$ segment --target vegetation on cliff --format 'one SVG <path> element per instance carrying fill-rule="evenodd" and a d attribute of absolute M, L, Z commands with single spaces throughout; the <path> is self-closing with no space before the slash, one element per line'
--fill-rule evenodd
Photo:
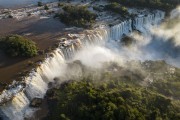
<path fill-rule="evenodd" d="M 32 41 L 21 36 L 17 35 L 11 35 L 1 38 L 0 39 L 0 49 L 4 51 L 7 55 L 14 57 L 19 56 L 27 57 L 31 57 L 37 55 L 37 51 L 38 52 L 36 44 Z"/>
<path fill-rule="evenodd" d="M 179 4 L 180 4 L 180 0 L 108 0 L 111 2 L 119 2 L 121 4 L 132 7 L 141 7 L 145 8 L 144 7 L 156 9 L 161 9 L 167 11 L 173 9 Z"/>
<path fill-rule="evenodd" d="M 105 6 L 105 10 L 108 10 L 122 15 L 123 16 L 130 14 L 128 13 L 128 9 L 124 6 L 123 6 L 116 2 L 114 2 Z"/>
<path fill-rule="evenodd" d="M 167 74 L 165 69 L 169 68 L 169 66 L 163 62 L 153 62 L 149 61 L 142 64 L 143 71 L 135 70 L 133 71 L 126 68 L 121 67 L 114 63 L 107 65 L 104 70 L 103 69 L 99 75 L 98 71 L 91 72 L 87 76 L 87 73 L 83 73 L 84 77 L 76 80 L 72 80 L 65 82 L 58 88 L 53 89 L 47 92 L 48 105 L 50 112 L 46 119 L 57 120 L 111 120 L 170 120 L 168 119 L 176 120 L 180 119 L 179 108 L 179 100 L 170 98 L 165 93 L 150 87 L 151 83 L 150 82 L 150 86 L 142 85 L 143 82 L 148 82 L 142 77 L 148 75 L 148 72 L 157 66 L 163 66 L 153 72 L 158 72 L 161 68 L 165 70 L 160 72 L 166 75 L 167 80 L 171 78 L 172 80 L 168 82 L 176 81 L 176 79 L 172 79 L 169 75 L 170 73 Z M 174 78 L 178 78 L 179 69 L 174 74 Z M 144 67 L 148 64 L 152 64 L 148 68 Z M 86 71 L 83 65 L 82 69 Z M 147 70 L 147 73 L 142 73 Z M 156 79 L 160 80 L 157 76 Z M 171 88 L 164 88 L 167 89 L 173 89 Z M 134 67 L 136 65 L 133 63 Z M 156 75 L 151 75 L 154 77 Z"/>

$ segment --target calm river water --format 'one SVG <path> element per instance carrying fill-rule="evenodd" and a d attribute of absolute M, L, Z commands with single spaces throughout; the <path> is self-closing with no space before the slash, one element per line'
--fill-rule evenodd
<path fill-rule="evenodd" d="M 24 6 L 32 4 L 37 4 L 38 1 L 39 3 L 39 1 L 44 3 L 48 2 L 52 2 L 57 1 L 59 0 L 0 0 L 0 8 L 12 8 Z"/>

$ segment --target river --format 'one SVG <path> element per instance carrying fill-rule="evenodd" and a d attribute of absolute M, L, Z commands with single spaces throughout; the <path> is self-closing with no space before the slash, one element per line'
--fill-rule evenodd
<path fill-rule="evenodd" d="M 14 8 L 30 5 L 36 5 L 39 1 L 44 3 L 58 1 L 56 0 L 0 0 L 0 9 L 5 8 Z"/>

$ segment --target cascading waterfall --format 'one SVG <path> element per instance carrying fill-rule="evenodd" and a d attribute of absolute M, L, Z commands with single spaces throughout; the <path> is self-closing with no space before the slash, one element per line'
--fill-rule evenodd
<path fill-rule="evenodd" d="M 132 20 L 131 19 L 120 23 L 121 24 L 113 25 L 110 29 L 110 35 L 112 40 L 118 40 L 118 41 L 124 36 L 122 35 L 126 35 L 130 33 L 133 29 L 138 30 L 143 32 L 146 28 L 147 31 L 147 27 L 151 27 L 150 26 L 159 24 L 164 17 L 165 15 L 165 13 L 161 11 L 156 10 L 154 14 L 151 14 L 139 15 Z"/>
<path fill-rule="evenodd" d="M 156 11 L 155 14 L 141 15 L 140 14 L 138 18 L 137 16 L 133 21 L 133 29 L 135 29 L 141 31 L 147 30 L 147 28 L 155 25 L 158 25 L 164 17 L 165 15 L 165 13 L 160 11 Z"/>
<path fill-rule="evenodd" d="M 60 45 L 64 55 L 66 59 L 67 60 L 73 58 L 74 54 L 77 51 L 81 48 L 84 47 L 91 45 L 95 45 L 96 44 L 100 45 L 105 43 L 105 41 L 107 41 L 110 37 L 109 33 L 109 29 L 105 26 L 101 26 L 101 27 L 94 30 L 88 30 L 84 31 L 84 34 L 71 34 L 67 35 L 71 38 L 65 40 L 68 40 L 60 43 L 62 45 Z"/>
<path fill-rule="evenodd" d="M 19 93 L 18 93 L 15 98 L 11 101 L 7 103 L 6 104 L 6 105 L 1 106 L 1 112 L 4 113 L 2 116 L 4 119 L 16 120 L 20 120 L 24 118 L 21 117 L 25 116 L 22 114 L 24 114 L 24 110 L 27 110 L 28 106 L 28 105 L 30 102 L 29 100 L 23 91 Z"/>
<path fill-rule="evenodd" d="M 29 105 L 30 101 L 34 98 L 43 98 L 48 88 L 48 83 L 52 81 L 53 81 L 54 77 L 59 75 L 62 72 L 61 69 L 65 63 L 65 61 L 60 50 L 56 50 L 52 53 L 53 57 L 48 58 L 38 67 L 36 71 L 33 70 L 29 75 L 29 77 L 27 77 L 24 79 L 26 84 L 26 87 L 20 92 L 16 94 L 12 100 L 1 106 L 1 113 L 4 119 L 17 120 L 23 120 L 25 116 L 28 116 L 30 110 Z"/>
<path fill-rule="evenodd" d="M 132 32 L 132 20 L 128 20 L 126 21 L 125 21 L 119 24 L 112 26 L 110 30 L 111 39 L 114 40 L 120 40 L 123 34 L 127 34 L 131 32 Z"/>
<path fill-rule="evenodd" d="M 73 56 L 76 52 L 77 51 L 83 47 L 84 47 L 95 44 L 103 44 L 108 40 L 112 39 L 113 40 L 120 40 L 120 39 L 123 35 L 124 34 L 129 34 L 133 29 L 142 30 L 142 28 L 150 24 L 156 24 L 160 22 L 164 17 L 164 13 L 159 11 L 154 14 L 150 15 L 146 15 L 137 17 L 132 20 L 128 20 L 116 25 L 109 27 L 103 25 L 98 28 L 96 28 L 93 30 L 87 30 L 82 33 L 84 34 L 70 34 L 69 33 L 68 38 L 63 38 L 63 40 L 59 43 L 59 47 L 52 53 L 48 55 L 44 62 L 39 65 L 40 66 L 35 69 L 37 70 L 32 70 L 28 77 L 24 78 L 23 84 L 20 84 L 16 82 L 17 84 L 9 89 L 10 90 L 4 90 L 2 94 L 0 96 L 0 113 L 3 118 L 3 119 L 18 120 L 23 120 L 26 116 L 30 116 L 29 115 L 33 109 L 29 107 L 29 105 L 30 101 L 34 98 L 43 98 L 48 88 L 48 84 L 49 82 L 53 82 L 54 78 L 58 77 L 61 74 L 63 74 L 63 69 L 66 65 L 66 60 L 73 58 Z"/>

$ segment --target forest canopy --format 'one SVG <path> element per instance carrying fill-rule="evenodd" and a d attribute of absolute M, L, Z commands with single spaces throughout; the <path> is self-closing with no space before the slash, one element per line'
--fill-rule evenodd
<path fill-rule="evenodd" d="M 178 80 L 180 73 L 180 69 L 177 69 L 172 78 L 169 73 L 167 73 L 166 69 L 168 70 L 170 66 L 163 61 L 151 62 L 153 61 L 149 61 L 142 63 L 142 68 L 144 68 L 146 64 L 151 64 L 150 68 L 146 68 L 141 71 L 135 69 L 135 71 L 124 68 L 115 63 L 106 64 L 102 71 L 94 70 L 90 72 L 90 69 L 77 62 L 70 65 L 71 67 L 79 65 L 81 66 L 84 72 L 82 77 L 78 79 L 69 80 L 63 83 L 58 87 L 51 89 L 47 92 L 46 97 L 48 101 L 49 113 L 45 120 L 179 120 L 180 118 L 179 109 L 180 111 L 178 96 L 180 95 L 178 86 L 180 85 Z M 140 84 L 144 82 L 144 75 L 147 75 L 154 72 L 159 73 L 167 79 L 161 80 L 154 74 L 150 75 L 158 80 L 154 79 L 155 83 L 146 83 L 150 86 L 142 85 Z M 166 87 L 163 91 L 159 91 L 158 87 L 161 86 L 161 81 L 167 83 L 167 84 L 172 83 L 172 86 Z M 172 94 L 166 94 L 166 90 L 170 90 Z M 129 65 L 134 64 L 134 62 L 130 62 Z M 145 73 L 142 74 L 142 72 L 147 72 L 147 74 Z M 159 81 L 158 83 L 155 81 Z"/>

